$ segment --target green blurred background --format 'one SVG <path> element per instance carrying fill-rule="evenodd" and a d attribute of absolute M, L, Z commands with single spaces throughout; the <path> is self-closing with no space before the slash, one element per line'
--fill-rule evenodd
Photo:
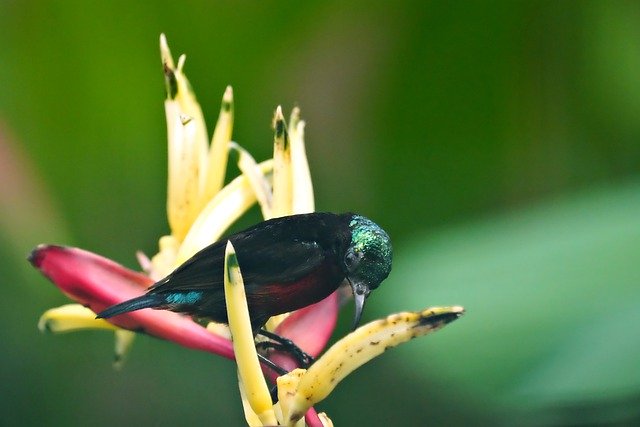
<path fill-rule="evenodd" d="M 186 69 L 210 125 L 214 122 L 225 85 L 233 84 L 236 103 L 235 138 L 262 161 L 272 152 L 270 122 L 275 105 L 300 106 L 307 123 L 307 143 L 319 210 L 361 212 L 381 223 L 395 240 L 395 270 L 370 302 L 365 318 L 432 305 L 463 304 L 469 314 L 439 333 L 387 353 L 350 376 L 319 408 L 328 412 L 337 425 L 591 425 L 640 423 L 640 136 L 640 3 L 619 1 L 547 2 L 369 2 L 219 1 L 151 2 L 15 1 L 0 1 L 0 264 L 2 291 L 0 302 L 0 409 L 3 425 L 243 425 L 233 363 L 146 337 L 137 340 L 123 371 L 112 371 L 112 334 L 97 332 L 52 336 L 39 334 L 35 326 L 42 311 L 68 300 L 25 262 L 25 255 L 38 243 L 47 242 L 81 246 L 136 268 L 135 250 L 156 253 L 158 236 L 165 234 L 166 138 L 158 35 L 165 31 L 174 54 L 188 53 Z M 347 332 L 352 312 L 345 308 L 337 335 Z"/>

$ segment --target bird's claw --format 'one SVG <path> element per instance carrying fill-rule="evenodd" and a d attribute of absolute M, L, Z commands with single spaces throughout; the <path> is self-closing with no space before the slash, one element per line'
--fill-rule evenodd
<path fill-rule="evenodd" d="M 263 349 L 273 349 L 289 353 L 294 357 L 303 368 L 308 368 L 315 360 L 312 356 L 305 352 L 292 341 L 273 333 L 260 329 L 259 334 L 273 341 L 264 341 L 257 343 L 257 347 Z"/>
<path fill-rule="evenodd" d="M 292 355 L 297 359 L 300 364 L 302 368 L 307 369 L 315 360 L 312 356 L 307 353 L 296 347 L 297 351 L 292 351 Z"/>

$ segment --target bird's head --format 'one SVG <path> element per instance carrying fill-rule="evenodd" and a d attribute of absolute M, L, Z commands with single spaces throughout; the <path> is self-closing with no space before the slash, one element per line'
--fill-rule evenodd
<path fill-rule="evenodd" d="M 371 291 L 377 288 L 380 284 L 390 273 L 392 262 L 392 247 L 390 239 L 385 231 L 372 221 L 362 216 L 354 215 L 349 224 L 351 236 L 351 242 L 345 252 L 343 260 L 347 279 L 351 285 L 355 302 L 354 330 L 360 320 L 365 302 Z"/>

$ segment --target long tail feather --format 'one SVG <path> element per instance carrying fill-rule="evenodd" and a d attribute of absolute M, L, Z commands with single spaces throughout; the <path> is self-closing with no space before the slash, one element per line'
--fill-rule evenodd
<path fill-rule="evenodd" d="M 98 314 L 96 318 L 109 318 L 121 314 L 146 308 L 151 308 L 158 307 L 165 304 L 165 300 L 162 296 L 155 294 L 146 294 L 141 296 L 115 305 L 110 307 Z"/>

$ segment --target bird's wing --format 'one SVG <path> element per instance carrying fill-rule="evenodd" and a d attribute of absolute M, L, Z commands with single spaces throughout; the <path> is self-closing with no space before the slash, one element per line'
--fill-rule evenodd
<path fill-rule="evenodd" d="M 294 240 L 287 241 L 275 241 L 265 245 L 255 245 L 255 241 L 251 241 L 251 248 L 246 248 L 239 243 L 239 249 L 236 250 L 241 271 L 245 283 L 252 284 L 287 283 L 296 281 L 318 268 L 326 259 L 327 253 L 316 241 Z"/>
<path fill-rule="evenodd" d="M 328 253 L 315 241 L 291 239 L 283 239 L 279 236 L 270 236 L 265 233 L 253 233 L 249 236 L 239 234 L 229 238 L 234 245 L 245 285 L 256 285 L 274 283 L 285 283 L 292 282 L 306 275 L 323 263 Z M 224 249 L 226 245 L 226 240 L 216 243 L 202 250 L 164 279 L 149 289 L 153 292 L 164 292 L 202 290 L 214 291 L 223 287 L 224 274 Z"/>

